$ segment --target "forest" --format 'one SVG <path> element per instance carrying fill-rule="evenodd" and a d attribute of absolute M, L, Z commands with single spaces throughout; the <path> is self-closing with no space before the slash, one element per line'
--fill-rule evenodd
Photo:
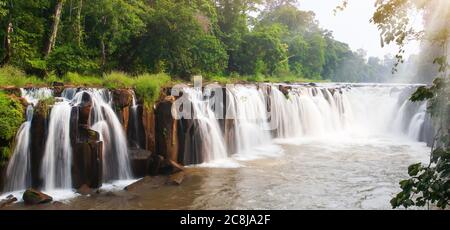
<path fill-rule="evenodd" d="M 343 82 L 381 82 L 389 78 L 395 61 L 393 57 L 386 56 L 384 60 L 374 57 L 367 57 L 364 50 L 352 51 L 348 45 L 333 38 L 333 32 L 320 27 L 313 12 L 300 11 L 293 0 L 274 1 L 270 0 L 100 0 L 93 1 L 73 0 L 39 0 L 33 1 L 11 0 L 0 0 L 0 37 L 3 42 L 0 46 L 0 66 L 16 67 L 28 74 L 42 78 L 51 76 L 64 77 L 71 73 L 87 76 L 101 76 L 116 70 L 133 76 L 145 73 L 166 73 L 175 78 L 188 80 L 190 76 L 200 74 L 209 79 L 227 80 L 232 78 L 256 80 L 287 81 L 317 81 L 321 80 Z M 12 75 L 7 70 L 2 75 Z"/>

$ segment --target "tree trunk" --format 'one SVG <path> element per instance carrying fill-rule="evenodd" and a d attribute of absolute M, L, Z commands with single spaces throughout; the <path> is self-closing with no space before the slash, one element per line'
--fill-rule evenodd
<path fill-rule="evenodd" d="M 101 49 L 102 53 L 101 66 L 103 70 L 106 64 L 106 49 L 105 44 L 103 38 L 101 41 Z"/>
<path fill-rule="evenodd" d="M 60 21 L 63 4 L 64 0 L 57 0 L 56 6 L 55 7 L 55 11 L 53 17 L 53 22 L 50 35 L 44 51 L 44 56 L 47 57 L 51 52 L 55 45 Z"/>
<path fill-rule="evenodd" d="M 2 67 L 10 62 L 11 56 L 11 34 L 13 31 L 13 26 L 12 22 L 9 22 L 7 27 L 4 41 L 5 55 L 1 62 L 0 61 L 0 66 Z"/>
<path fill-rule="evenodd" d="M 77 43 L 80 48 L 81 46 L 82 35 L 81 16 L 83 4 L 83 0 L 79 0 L 77 15 L 76 24 L 76 33 Z"/>

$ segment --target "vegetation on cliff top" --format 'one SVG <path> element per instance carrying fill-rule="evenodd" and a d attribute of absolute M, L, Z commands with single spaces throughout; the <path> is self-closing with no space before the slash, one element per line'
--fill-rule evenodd
<path fill-rule="evenodd" d="M 24 109 L 18 100 L 5 94 L 4 92 L 0 91 L 0 145 L 0 164 L 9 159 L 11 152 L 11 146 L 14 139 L 16 133 L 19 128 L 24 121 Z"/>

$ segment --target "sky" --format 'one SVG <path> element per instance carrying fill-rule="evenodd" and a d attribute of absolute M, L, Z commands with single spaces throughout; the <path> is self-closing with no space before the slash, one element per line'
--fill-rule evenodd
<path fill-rule="evenodd" d="M 319 23 L 322 28 L 333 31 L 334 38 L 339 41 L 347 43 L 354 50 L 361 48 L 367 51 L 368 56 L 374 56 L 383 58 L 385 54 L 390 54 L 395 55 L 399 49 L 395 44 L 391 44 L 382 48 L 380 42 L 380 36 L 376 26 L 370 23 L 369 21 L 375 10 L 375 0 L 350 0 L 345 10 L 334 15 L 333 11 L 335 7 L 341 4 L 342 0 L 298 0 L 297 7 L 302 10 L 309 10 L 314 12 Z M 417 54 L 419 50 L 419 46 L 417 42 L 413 42 L 406 46 L 406 55 Z M 414 14 L 412 23 L 417 27 L 421 27 L 421 17 Z"/>

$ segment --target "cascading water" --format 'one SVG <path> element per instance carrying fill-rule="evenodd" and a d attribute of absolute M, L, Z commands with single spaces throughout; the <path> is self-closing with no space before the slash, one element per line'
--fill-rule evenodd
<path fill-rule="evenodd" d="M 129 132 L 129 142 L 132 147 L 137 148 L 141 148 L 139 141 L 139 134 L 138 115 L 138 106 L 136 96 L 134 91 L 131 91 L 132 95 L 132 103 L 130 107 L 130 115 L 131 113 L 130 119 L 132 127 L 130 127 Z"/>
<path fill-rule="evenodd" d="M 29 147 L 30 141 L 30 132 L 31 122 L 33 115 L 33 109 L 32 105 L 28 105 L 26 115 L 27 120 L 21 126 L 16 137 L 16 146 L 14 150 L 13 154 L 7 169 L 7 182 L 4 191 L 14 191 L 21 190 L 25 189 L 31 185 L 31 172 L 30 151 Z"/>
<path fill-rule="evenodd" d="M 223 136 L 216 116 L 214 112 L 211 108 L 210 101 L 208 100 L 203 100 L 203 94 L 201 90 L 197 88 L 184 88 L 183 91 L 186 95 L 192 107 L 193 117 L 196 122 L 199 137 L 201 141 L 201 149 L 203 162 L 208 162 L 219 161 L 227 158 L 227 151 Z"/>
<path fill-rule="evenodd" d="M 309 137 L 325 137 L 330 138 L 344 136 L 367 137 L 381 135 L 400 135 L 418 142 L 423 136 L 424 128 L 429 121 L 426 117 L 425 104 L 411 106 L 409 101 L 402 95 L 409 95 L 414 86 L 367 85 L 357 84 L 351 85 L 321 84 L 317 86 L 297 85 L 264 85 L 269 87 L 244 86 L 240 85 L 227 86 L 226 93 L 227 104 L 226 117 L 233 120 L 232 128 L 225 125 L 225 134 L 232 133 L 234 138 L 232 142 L 225 140 L 208 101 L 204 101 L 201 90 L 189 88 L 184 89 L 200 118 L 201 122 L 197 127 L 202 134 L 202 152 L 207 153 L 202 162 L 206 162 L 225 157 L 226 148 L 234 149 L 228 152 L 238 159 L 252 159 L 257 153 L 276 152 L 276 148 L 270 148 L 273 138 L 282 139 Z M 281 86 L 289 89 L 281 92 Z M 228 146 L 224 146 L 223 142 L 227 142 Z M 236 145 L 230 148 L 230 144 Z"/>
<path fill-rule="evenodd" d="M 45 190 L 61 189 L 67 189 L 72 187 L 71 171 L 72 153 L 72 149 L 70 137 L 70 120 L 72 107 L 67 99 L 56 103 L 51 110 L 50 114 L 49 131 L 45 147 L 44 155 L 42 163 L 41 176 L 44 180 L 44 186 Z"/>
<path fill-rule="evenodd" d="M 108 90 L 102 89 L 86 89 L 79 92 L 74 96 L 73 101 L 76 105 L 82 102 L 82 94 L 86 93 L 90 95 L 92 100 L 91 121 L 93 130 L 97 131 L 100 135 L 100 139 L 103 143 L 103 177 L 105 181 L 129 179 L 132 177 L 131 173 L 130 164 L 128 153 L 127 141 L 125 133 L 121 124 L 112 108 L 112 100 Z"/>
<path fill-rule="evenodd" d="M 9 162 L 6 174 L 7 175 L 6 184 L 4 190 L 7 191 L 12 191 L 23 190 L 31 185 L 31 174 L 30 139 L 30 131 L 34 108 L 40 100 L 51 97 L 53 93 L 51 89 L 47 88 L 27 89 L 21 88 L 21 97 L 25 99 L 29 105 L 27 106 L 26 113 L 26 121 L 22 124 L 17 133 L 15 140 L 15 147 L 11 158 Z"/>
<path fill-rule="evenodd" d="M 265 155 L 282 151 L 279 147 L 272 144 L 272 139 L 268 119 L 268 115 L 266 107 L 267 103 L 264 94 L 261 89 L 258 89 L 254 86 L 234 86 L 230 87 L 227 87 L 228 98 L 228 113 L 227 118 L 235 119 L 234 124 L 236 150 L 233 154 L 241 159 L 251 159 L 259 155 Z"/>

